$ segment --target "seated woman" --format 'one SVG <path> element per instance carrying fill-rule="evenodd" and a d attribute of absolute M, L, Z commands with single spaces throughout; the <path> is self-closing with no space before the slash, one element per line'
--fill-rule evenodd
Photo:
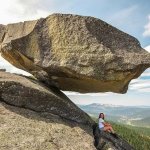
<path fill-rule="evenodd" d="M 115 134 L 115 133 L 111 125 L 111 124 L 105 122 L 104 119 L 104 115 L 105 114 L 101 113 L 99 115 L 99 129 L 105 131 L 107 131 L 111 133 Z"/>

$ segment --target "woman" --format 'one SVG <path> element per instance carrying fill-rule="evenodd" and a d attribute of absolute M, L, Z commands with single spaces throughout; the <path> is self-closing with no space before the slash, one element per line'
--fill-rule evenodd
<path fill-rule="evenodd" d="M 99 115 L 99 129 L 105 131 L 107 131 L 111 133 L 115 134 L 115 133 L 111 125 L 110 124 L 105 122 L 104 119 L 104 115 L 105 114 L 101 113 Z"/>

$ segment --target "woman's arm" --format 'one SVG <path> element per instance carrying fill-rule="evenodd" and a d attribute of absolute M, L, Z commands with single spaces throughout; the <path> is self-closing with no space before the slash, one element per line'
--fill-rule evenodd
<path fill-rule="evenodd" d="M 110 126 L 112 125 L 106 122 L 103 122 L 104 126 Z"/>

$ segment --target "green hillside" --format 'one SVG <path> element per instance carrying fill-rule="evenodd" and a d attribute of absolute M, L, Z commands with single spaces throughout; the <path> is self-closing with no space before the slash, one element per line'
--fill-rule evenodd
<path fill-rule="evenodd" d="M 127 141 L 137 150 L 150 150 L 150 133 L 149 135 L 143 134 L 146 133 L 146 129 L 148 131 L 150 130 L 145 128 L 145 132 L 141 132 L 141 133 L 140 135 L 140 130 L 138 131 L 137 129 L 133 129 L 133 126 L 132 128 L 126 127 L 126 126 L 113 123 L 112 123 L 114 130 L 123 138 Z"/>
<path fill-rule="evenodd" d="M 143 136 L 148 136 L 150 139 L 150 128 L 140 127 L 128 125 L 123 125 L 126 127 L 133 130 Z"/>
<path fill-rule="evenodd" d="M 109 121 L 112 125 L 117 134 L 127 141 L 137 150 L 150 150 L 150 129 L 148 128 L 133 127 L 133 126 L 118 124 Z M 96 120 L 98 119 L 92 118 L 95 120 Z"/>
<path fill-rule="evenodd" d="M 150 127 L 150 117 L 145 117 L 147 118 L 144 118 L 140 120 L 134 120 L 133 119 L 132 124 L 137 125 L 143 127 L 143 126 L 148 127 Z"/>

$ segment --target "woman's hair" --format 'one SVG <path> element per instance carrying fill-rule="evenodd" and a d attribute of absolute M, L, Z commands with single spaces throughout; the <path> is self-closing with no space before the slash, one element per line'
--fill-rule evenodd
<path fill-rule="evenodd" d="M 104 119 L 104 113 L 100 113 L 99 116 L 100 119 L 102 114 L 103 114 L 103 118 L 101 119 Z"/>

